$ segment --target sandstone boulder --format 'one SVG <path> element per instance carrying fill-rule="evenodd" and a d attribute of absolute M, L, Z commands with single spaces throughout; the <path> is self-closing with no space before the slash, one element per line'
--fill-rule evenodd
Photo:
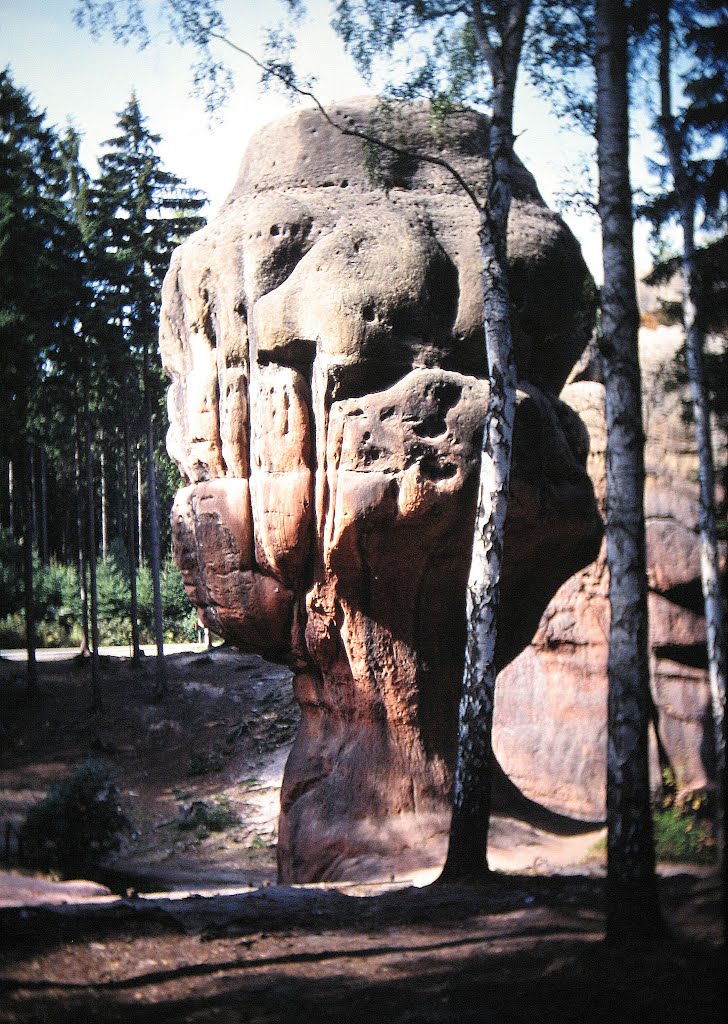
<path fill-rule="evenodd" d="M 695 448 L 691 427 L 682 414 L 684 396 L 664 387 L 680 336 L 662 329 L 641 332 L 645 424 L 647 429 L 645 507 L 648 570 L 651 690 L 655 706 L 651 774 L 655 795 L 661 786 L 661 767 L 671 767 L 679 790 L 690 792 L 709 788 L 715 770 L 697 529 L 698 501 Z M 525 796 L 552 811 L 586 820 L 603 821 L 606 814 L 606 745 L 607 665 L 609 625 L 608 576 L 604 547 L 596 561 L 565 582 L 546 608 L 531 645 L 502 672 L 498 679 L 493 746 L 505 774 Z M 606 430 L 603 386 L 584 378 L 567 386 L 560 396 L 578 412 L 590 433 L 589 471 L 600 507 L 604 511 Z M 725 437 L 716 436 L 716 451 L 725 450 Z"/>
<path fill-rule="evenodd" d="M 247 150 L 238 182 L 218 218 L 176 251 L 164 286 L 161 347 L 171 382 L 169 448 L 187 481 L 172 511 L 175 546 L 189 595 L 204 622 L 231 642 L 292 664 L 303 719 L 284 777 L 279 838 L 280 873 L 284 882 L 353 877 L 437 862 L 444 854 L 464 639 L 464 602 L 483 425 L 488 398 L 483 361 L 482 293 L 476 211 L 446 171 L 429 164 L 393 160 L 385 169 L 385 188 L 371 180 L 362 142 L 334 131 L 316 111 L 304 111 L 259 133 Z M 590 335 L 594 292 L 577 244 L 560 218 L 545 208 L 529 173 L 517 163 L 509 238 L 519 388 L 511 501 L 507 525 L 499 661 L 504 666 L 529 644 L 545 606 L 560 584 L 597 555 L 601 524 L 585 465 L 589 438 L 579 417 L 556 397 Z M 440 153 L 476 184 L 486 179 L 483 119 L 467 112 L 454 117 L 442 139 L 435 136 L 425 105 L 407 106 L 402 127 L 411 146 Z M 332 111 L 343 124 L 367 126 L 372 103 L 360 100 Z"/>

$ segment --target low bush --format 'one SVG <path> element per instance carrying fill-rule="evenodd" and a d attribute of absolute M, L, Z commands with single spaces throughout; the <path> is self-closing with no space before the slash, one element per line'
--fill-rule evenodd
<path fill-rule="evenodd" d="M 97 759 L 89 758 L 76 769 L 71 776 L 55 784 L 45 798 L 29 809 L 21 830 L 22 858 L 25 866 L 45 870 L 56 870 L 66 877 L 87 874 L 97 866 L 106 855 L 118 847 L 122 832 L 129 828 L 130 824 L 120 805 L 118 788 L 114 785 L 108 765 Z"/>
<path fill-rule="evenodd" d="M 206 838 L 213 832 L 221 832 L 234 825 L 240 824 L 240 818 L 229 808 L 227 800 L 221 797 L 212 804 L 202 801 L 194 801 L 189 808 L 185 809 L 184 815 L 177 825 L 179 829 L 185 831 L 194 831 L 195 838 L 202 840 Z"/>

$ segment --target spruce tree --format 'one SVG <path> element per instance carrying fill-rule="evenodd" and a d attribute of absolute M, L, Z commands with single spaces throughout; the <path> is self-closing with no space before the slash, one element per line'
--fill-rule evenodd
<path fill-rule="evenodd" d="M 163 388 L 157 355 L 157 340 L 161 287 L 173 249 L 181 240 L 204 223 L 199 212 L 205 201 L 197 190 L 186 188 L 182 180 L 164 168 L 156 150 L 161 138 L 150 130 L 134 94 L 116 121 L 118 134 L 107 141 L 99 163 L 100 173 L 92 188 L 89 207 L 89 230 L 97 270 L 97 304 L 107 337 L 121 349 L 111 354 L 121 383 L 122 400 L 127 409 L 137 394 L 141 400 L 147 459 L 147 479 L 157 655 L 156 695 L 161 697 L 166 688 L 163 648 L 160 545 L 155 472 L 155 424 Z"/>
<path fill-rule="evenodd" d="M 81 294 L 80 240 L 65 206 L 67 183 L 55 132 L 45 124 L 45 115 L 36 109 L 28 93 L 15 85 L 8 68 L 0 72 L 0 285 L 0 390 L 4 396 L 0 409 L 0 446 L 5 456 L 21 467 L 19 486 L 23 519 L 24 572 L 29 691 L 36 685 L 32 565 L 33 526 L 30 505 L 33 445 L 44 411 L 39 400 L 40 386 L 50 369 L 74 344 L 76 318 Z"/>

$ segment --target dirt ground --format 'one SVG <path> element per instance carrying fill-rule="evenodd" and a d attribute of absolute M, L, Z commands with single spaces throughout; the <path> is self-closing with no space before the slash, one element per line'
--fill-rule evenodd
<path fill-rule="evenodd" d="M 427 876 L 357 886 L 279 887 L 275 885 L 275 824 L 280 776 L 297 718 L 288 673 L 255 657 L 218 649 L 211 653 L 181 653 L 170 659 L 170 693 L 161 704 L 152 700 L 152 658 L 136 670 L 122 659 L 102 663 L 103 712 L 90 711 L 88 665 L 68 661 L 41 665 L 41 692 L 29 702 L 22 693 L 22 666 L 0 660 L 0 826 L 21 820 L 25 809 L 90 753 L 111 764 L 135 828 L 100 879 L 125 898 L 91 882 L 60 883 L 11 871 L 0 873 L 0 1021 L 292 1022 L 297 1021 L 469 1022 L 512 1021 L 718 1021 L 724 1010 L 721 886 L 711 870 L 661 868 L 660 893 L 670 932 L 647 948 L 615 949 L 604 942 L 603 861 L 593 849 L 597 834 L 555 835 L 503 816 L 494 820 L 491 864 L 498 872 L 489 888 L 426 886 Z M 183 828 L 195 801 L 224 806 L 239 820 L 220 832 Z"/>

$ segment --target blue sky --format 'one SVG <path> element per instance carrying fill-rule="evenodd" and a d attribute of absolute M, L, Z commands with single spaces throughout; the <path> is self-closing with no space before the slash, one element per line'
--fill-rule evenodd
<path fill-rule="evenodd" d="M 114 44 L 108 37 L 98 41 L 72 23 L 73 0 L 0 0 L 0 65 L 10 65 L 16 84 L 29 89 L 38 107 L 47 110 L 49 121 L 62 127 L 70 117 L 84 136 L 82 158 L 93 173 L 100 144 L 114 133 L 116 116 L 135 89 L 152 130 L 162 135 L 160 152 L 166 166 L 209 195 L 211 213 L 218 207 L 233 184 L 247 139 L 257 127 L 290 111 L 291 103 L 281 95 L 260 93 L 256 70 L 232 53 L 229 60 L 236 73 L 236 90 L 216 123 L 211 121 L 199 99 L 191 97 L 190 54 L 166 41 L 164 31 L 158 32 L 144 52 Z M 574 179 L 587 144 L 576 132 L 562 129 L 545 104 L 527 88 L 522 88 L 516 115 L 517 151 L 534 175 L 545 198 L 552 206 L 565 181 Z M 300 30 L 297 63 L 303 72 L 317 74 L 317 95 L 325 102 L 371 91 L 357 73 L 328 24 L 328 0 L 308 0 L 309 19 Z M 271 0 L 227 0 L 226 11 L 232 39 L 260 53 L 261 31 L 274 22 L 282 7 Z M 593 217 L 565 215 L 581 244 L 594 277 L 601 278 L 598 224 Z M 648 265 L 644 229 L 638 232 L 638 266 Z"/>

